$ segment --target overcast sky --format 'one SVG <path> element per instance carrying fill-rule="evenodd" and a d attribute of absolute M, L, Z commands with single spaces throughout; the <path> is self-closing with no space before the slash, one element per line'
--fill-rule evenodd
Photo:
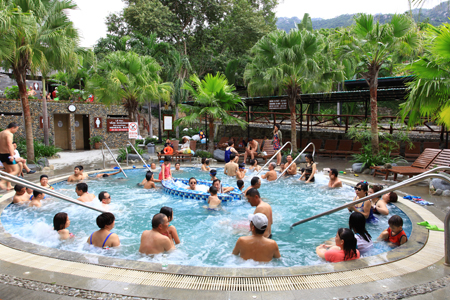
<path fill-rule="evenodd" d="M 309 13 L 312 18 L 322 18 L 327 19 L 335 17 L 342 14 L 352 14 L 362 12 L 375 14 L 378 13 L 402 13 L 409 9 L 408 0 L 379 0 L 375 1 L 359 0 L 317 0 L 313 1 L 289 0 L 282 0 L 277 9 L 277 17 L 291 17 L 296 16 L 300 18 L 306 13 Z M 79 30 L 82 37 L 81 46 L 88 47 L 92 47 L 100 37 L 106 36 L 106 31 L 105 18 L 110 13 L 119 12 L 124 8 L 124 3 L 120 0 L 73 0 L 78 6 L 78 10 L 69 12 L 71 19 Z M 440 0 L 426 0 L 427 4 L 423 7 L 433 7 L 443 1 Z"/>

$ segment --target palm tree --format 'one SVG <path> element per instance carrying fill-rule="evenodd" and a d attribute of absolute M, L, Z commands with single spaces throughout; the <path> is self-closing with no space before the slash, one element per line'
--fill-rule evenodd
<path fill-rule="evenodd" d="M 307 30 L 308 27 L 301 30 L 293 29 L 288 33 L 280 30 L 272 32 L 259 40 L 251 50 L 253 57 L 251 62 L 247 64 L 243 79 L 248 83 L 249 96 L 278 94 L 287 96 L 291 117 L 291 143 L 297 146 L 296 127 L 296 110 L 297 100 L 301 100 L 300 96 L 303 92 L 314 91 L 329 91 L 332 86 L 333 79 L 342 80 L 342 70 L 334 61 L 330 59 L 329 52 L 323 36 L 319 32 Z"/>
<path fill-rule="evenodd" d="M 437 124 L 445 124 L 446 128 L 450 128 L 450 49 L 450 41 L 448 38 L 450 35 L 450 26 L 447 22 L 437 28 L 431 25 L 427 30 L 427 42 L 425 55 L 411 65 L 404 68 L 408 71 L 412 71 L 415 77 L 408 87 L 409 91 L 407 99 L 402 108 L 402 115 L 403 119 L 409 117 L 408 125 L 413 126 L 421 121 L 420 117 L 425 117 L 431 120 L 437 120 Z"/>
<path fill-rule="evenodd" d="M 162 83 L 159 74 L 161 68 L 155 59 L 150 56 L 140 56 L 133 52 L 125 52 L 117 51 L 109 54 L 98 65 L 97 73 L 88 81 L 87 88 L 92 91 L 97 99 L 106 104 L 122 104 L 128 112 L 129 116 L 131 122 L 137 121 L 137 113 L 138 105 L 144 102 L 148 99 L 152 99 L 157 102 L 161 99 L 168 102 L 170 98 L 170 94 L 172 87 L 172 83 Z"/>
<path fill-rule="evenodd" d="M 77 6 L 70 0 L 61 1 L 37 0 L 6 0 L 1 2 L 2 8 L 6 8 L 6 12 L 2 12 L 2 22 L 0 38 L 0 59 L 6 67 L 11 69 L 17 82 L 24 116 L 27 150 L 27 159 L 34 160 L 32 121 L 27 93 L 26 80 L 27 73 L 33 73 L 45 66 L 59 60 L 64 61 L 73 53 L 72 49 L 78 44 L 78 33 L 64 11 L 73 9 Z M 14 13 L 7 15 L 8 8 L 13 9 Z"/>
<path fill-rule="evenodd" d="M 356 71 L 365 79 L 369 86 L 370 92 L 371 124 L 371 136 L 372 150 L 375 155 L 379 153 L 377 97 L 378 79 L 380 70 L 390 57 L 399 53 L 407 54 L 412 52 L 414 48 L 418 46 L 418 39 L 414 27 L 414 22 L 409 16 L 403 15 L 394 15 L 389 23 L 384 24 L 380 24 L 378 20 L 375 24 L 373 15 L 361 14 L 355 18 L 355 24 L 352 29 L 351 33 L 343 35 L 341 42 L 341 46 L 338 50 L 338 55 L 339 59 L 346 59 L 354 62 L 357 67 Z"/>
<path fill-rule="evenodd" d="M 226 111 L 234 110 L 240 106 L 245 106 L 239 96 L 232 92 L 236 89 L 233 85 L 229 85 L 227 79 L 223 74 L 218 73 L 214 76 L 208 73 L 202 81 L 195 74 L 190 77 L 192 84 L 185 82 L 182 88 L 190 92 L 191 96 L 195 101 L 194 105 L 180 104 L 181 109 L 186 112 L 186 116 L 179 119 L 174 122 L 175 127 L 181 124 L 191 125 L 189 124 L 198 124 L 202 119 L 206 117 L 209 123 L 209 139 L 208 148 L 211 154 L 214 152 L 214 122 L 219 119 L 224 124 L 237 124 L 244 129 L 248 123 L 240 119 L 229 115 Z"/>

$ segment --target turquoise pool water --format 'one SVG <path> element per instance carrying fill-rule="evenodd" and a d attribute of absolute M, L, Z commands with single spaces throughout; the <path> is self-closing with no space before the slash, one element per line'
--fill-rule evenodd
<path fill-rule="evenodd" d="M 157 262 L 161 262 L 161 255 L 145 256 L 138 253 L 141 233 L 145 230 L 151 229 L 151 218 L 163 206 L 173 207 L 174 219 L 171 223 L 177 228 L 181 241 L 176 250 L 168 254 L 169 264 L 226 267 L 285 266 L 311 265 L 325 262 L 315 255 L 315 247 L 330 238 L 334 237 L 339 227 L 348 227 L 349 212 L 346 210 L 297 226 L 290 232 L 290 225 L 297 221 L 343 204 L 352 200 L 355 194 L 352 187 L 346 186 L 340 189 L 331 190 L 326 187 L 328 180 L 324 175 L 319 173 L 314 184 L 305 184 L 292 177 L 273 182 L 262 181 L 260 192 L 262 198 L 272 206 L 274 223 L 272 229 L 274 240 L 278 243 L 282 257 L 267 264 L 259 264 L 252 261 L 244 261 L 231 254 L 238 237 L 249 234 L 247 216 L 255 211 L 246 200 L 223 203 L 223 211 L 209 211 L 204 209 L 205 202 L 196 200 L 187 200 L 167 195 L 163 192 L 160 183 L 157 190 L 145 190 L 135 185 L 145 177 L 146 170 L 141 169 L 126 170 L 128 180 L 120 174 L 110 178 L 90 179 L 86 181 L 89 187 L 89 192 L 97 195 L 102 191 L 108 191 L 113 199 L 108 209 L 116 216 L 116 224 L 113 231 L 119 235 L 122 244 L 118 249 L 103 250 L 89 246 L 86 242 L 89 235 L 98 228 L 95 222 L 98 213 L 57 199 L 47 198 L 40 209 L 10 204 L 1 214 L 1 221 L 6 231 L 22 240 L 49 247 L 84 253 L 91 253 L 127 259 Z M 378 216 L 379 220 L 378 224 L 368 224 L 367 228 L 375 241 L 381 231 L 387 228 L 390 215 L 397 214 L 403 218 L 405 232 L 410 235 L 412 227 L 410 219 L 399 209 L 391 204 L 389 216 Z M 52 217 L 59 212 L 67 212 L 71 222 L 69 229 L 76 237 L 68 241 L 59 241 L 56 233 L 52 229 Z M 199 179 L 209 179 L 209 174 L 194 168 L 184 168 L 179 173 L 173 172 L 174 177 L 181 178 L 195 177 Z M 76 198 L 75 184 L 63 182 L 53 185 L 55 189 L 66 195 Z M 386 243 L 377 243 L 370 256 L 390 250 Z M 218 168 L 218 178 L 229 184 L 235 184 L 236 179 L 223 175 L 223 169 Z M 246 174 L 245 187 L 249 187 L 252 174 Z M 95 205 L 100 205 L 96 198 Z"/>

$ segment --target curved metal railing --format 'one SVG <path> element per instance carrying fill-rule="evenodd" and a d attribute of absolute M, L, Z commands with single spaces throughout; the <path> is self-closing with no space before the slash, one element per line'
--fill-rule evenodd
<path fill-rule="evenodd" d="M 286 142 L 270 159 L 258 172 L 256 175 L 256 176 L 260 174 L 260 173 L 265 167 L 269 165 L 272 160 L 276 157 L 279 152 L 281 152 L 282 149 L 283 151 L 283 148 L 289 144 L 291 145 L 291 149 L 290 154 L 292 154 L 293 148 L 293 144 L 292 146 L 291 142 Z"/>
<path fill-rule="evenodd" d="M 309 147 L 311 144 L 313 147 L 313 152 L 312 156 L 314 157 L 315 153 L 315 145 L 313 143 L 309 143 L 298 155 L 289 165 L 277 178 L 275 181 L 277 181 L 289 168 L 297 159 L 301 157 L 301 156 Z"/>
<path fill-rule="evenodd" d="M 126 178 L 128 178 L 121 166 L 114 156 L 112 152 L 106 143 L 106 142 L 103 141 L 103 143 L 106 147 L 114 160 L 119 168 Z"/>
<path fill-rule="evenodd" d="M 128 144 L 132 147 L 135 152 L 139 157 L 143 163 L 146 168 L 150 171 L 151 171 L 150 167 L 148 167 L 148 165 L 144 160 L 143 158 L 137 151 L 130 141 L 127 141 Z M 128 150 L 126 150 L 127 156 L 127 166 L 128 164 Z"/>

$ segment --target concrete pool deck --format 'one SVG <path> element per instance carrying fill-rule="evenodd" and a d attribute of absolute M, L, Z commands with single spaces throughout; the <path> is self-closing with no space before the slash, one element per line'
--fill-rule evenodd
<path fill-rule="evenodd" d="M 258 288 L 258 282 L 242 282 L 246 287 L 239 291 L 222 291 L 175 288 L 171 285 L 158 287 L 146 285 L 144 280 L 159 280 L 152 278 L 142 279 L 140 272 L 134 271 L 123 277 L 129 280 L 117 280 L 117 276 L 129 272 L 123 270 L 118 273 L 110 273 L 105 277 L 92 275 L 102 273 L 99 268 L 104 267 L 84 264 L 81 269 L 65 272 L 71 268 L 69 262 L 23 252 L 6 246 L 0 246 L 0 275 L 15 276 L 15 282 L 25 281 L 36 282 L 35 287 L 46 283 L 54 287 L 41 298 L 42 294 L 33 295 L 29 284 L 27 288 L 20 287 L 29 291 L 29 299 L 61 299 L 50 291 L 61 290 L 66 286 L 81 291 L 78 296 L 88 295 L 88 291 L 97 291 L 96 299 L 108 298 L 108 293 L 113 293 L 121 297 L 126 295 L 136 297 L 182 299 L 277 299 L 281 298 L 292 299 L 310 298 L 317 299 L 345 298 L 382 293 L 380 299 L 390 297 L 388 293 L 399 291 L 404 297 L 411 290 L 422 285 L 435 287 L 418 289 L 417 294 L 422 290 L 430 293 L 424 296 L 430 298 L 450 291 L 448 287 L 441 288 L 450 273 L 450 268 L 443 266 L 443 232 L 430 232 L 425 247 L 420 251 L 394 263 L 392 270 L 388 270 L 386 265 L 374 266 L 369 268 L 379 268 L 377 273 L 375 269 L 368 271 L 345 271 L 339 270 L 338 264 L 333 264 L 333 269 L 342 272 L 322 274 L 323 280 L 315 275 L 309 277 L 310 282 L 304 281 L 307 276 L 297 277 L 303 279 L 292 290 L 278 291 L 273 287 L 271 292 L 260 288 L 268 284 L 274 286 L 287 284 L 282 280 L 269 283 L 260 283 Z M 88 170 L 103 168 L 102 158 L 93 151 L 87 152 L 62 152 L 60 162 L 51 159 L 50 163 L 55 165 L 55 170 L 49 172 L 50 177 L 72 174 L 74 165 L 81 164 Z M 408 192 L 424 197 L 428 200 L 435 203 L 435 207 L 422 207 L 407 201 L 402 204 L 414 209 L 424 219 L 442 225 L 443 217 L 449 208 L 449 198 L 428 196 L 427 185 L 408 187 Z M 1 284 L 5 281 L 0 278 L 0 299 L 24 299 L 13 284 Z M 342 171 L 352 164 L 341 159 L 335 160 L 319 158 L 319 171 L 325 167 L 335 167 Z M 363 180 L 393 184 L 371 176 L 361 175 L 357 178 L 349 174 L 341 175 L 342 179 L 357 181 Z M 37 180 L 41 173 L 24 178 L 31 180 Z M 217 284 L 220 280 L 215 281 L 203 284 Z M 9 197 L 5 195 L 0 200 L 4 201 Z M 317 280 L 322 283 L 312 287 Z M 180 281 L 174 276 L 173 281 Z M 389 276 L 379 275 L 389 273 Z M 332 264 L 325 264 L 328 268 Z M 352 262 L 342 263 L 347 265 Z"/>

